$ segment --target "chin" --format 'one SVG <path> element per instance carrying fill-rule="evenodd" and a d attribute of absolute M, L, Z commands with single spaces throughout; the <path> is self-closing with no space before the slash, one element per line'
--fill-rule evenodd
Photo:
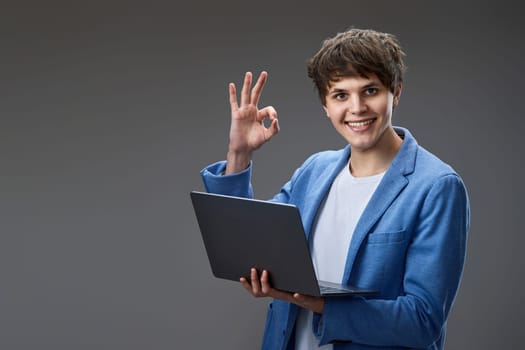
<path fill-rule="evenodd" d="M 354 138 L 347 138 L 347 140 L 350 145 L 352 149 L 365 151 L 371 148 L 373 148 L 374 144 L 375 143 L 371 141 L 373 140 L 366 139 L 368 140 L 357 140 Z"/>

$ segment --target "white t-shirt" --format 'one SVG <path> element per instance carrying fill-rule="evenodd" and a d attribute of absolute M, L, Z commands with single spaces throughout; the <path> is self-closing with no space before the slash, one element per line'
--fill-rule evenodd
<path fill-rule="evenodd" d="M 384 172 L 379 174 L 367 177 L 353 177 L 348 163 L 336 177 L 327 196 L 323 202 L 315 222 L 310 240 L 310 246 L 313 263 L 318 280 L 341 283 L 343 276 L 348 251 L 354 230 L 363 211 L 384 175 Z M 313 312 L 304 309 L 300 309 L 296 325 L 296 350 L 324 350 L 333 349 L 333 345 L 325 345 L 319 348 L 317 338 L 313 335 L 312 324 Z"/>

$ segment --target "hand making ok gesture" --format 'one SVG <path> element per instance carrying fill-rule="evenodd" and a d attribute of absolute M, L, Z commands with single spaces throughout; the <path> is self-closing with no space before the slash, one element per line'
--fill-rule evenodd
<path fill-rule="evenodd" d="M 229 83 L 229 97 L 231 109 L 231 119 L 230 136 L 227 158 L 227 164 L 225 174 L 236 173 L 246 169 L 251 159 L 252 153 L 279 132 L 279 128 L 276 110 L 270 106 L 260 109 L 258 107 L 258 103 L 264 86 L 267 79 L 267 72 L 262 71 L 255 85 L 251 89 L 252 79 L 252 72 L 245 73 L 244 81 L 240 97 L 240 105 L 238 102 L 236 88 L 234 83 Z M 271 122 L 267 128 L 264 123 L 265 118 Z"/>

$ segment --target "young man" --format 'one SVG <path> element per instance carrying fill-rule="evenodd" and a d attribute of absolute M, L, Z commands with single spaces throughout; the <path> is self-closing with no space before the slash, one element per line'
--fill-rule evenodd
<path fill-rule="evenodd" d="M 418 145 L 408 130 L 392 126 L 392 114 L 400 99 L 404 72 L 403 53 L 394 36 L 369 30 L 353 29 L 326 40 L 317 54 L 308 63 L 308 74 L 314 81 L 326 114 L 337 132 L 347 140 L 348 146 L 340 150 L 312 154 L 272 200 L 298 205 L 311 248 L 312 259 L 319 279 L 379 290 L 378 294 L 365 297 L 314 297 L 275 290 L 269 285 L 267 270 L 260 275 L 252 268 L 250 280 L 241 278 L 242 286 L 255 297 L 271 297 L 262 349 L 443 349 L 447 316 L 453 303 L 462 275 L 469 224 L 469 202 L 464 184 L 452 168 Z M 252 154 L 279 131 L 277 112 L 271 107 L 258 109 L 258 102 L 268 74 L 264 71 L 252 87 L 252 73 L 246 73 L 238 103 L 235 84 L 230 84 L 231 123 L 229 147 L 226 160 L 207 167 L 201 173 L 206 189 L 211 192 L 249 197 L 253 195 L 250 181 Z M 264 118 L 272 121 L 267 128 L 263 123 Z"/>

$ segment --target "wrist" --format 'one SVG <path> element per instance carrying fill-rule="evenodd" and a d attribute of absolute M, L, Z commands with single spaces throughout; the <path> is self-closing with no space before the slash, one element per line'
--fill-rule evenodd
<path fill-rule="evenodd" d="M 244 170 L 249 166 L 251 159 L 251 152 L 242 152 L 228 151 L 226 160 L 227 162 L 225 171 L 225 175 L 231 174 L 238 173 Z"/>

